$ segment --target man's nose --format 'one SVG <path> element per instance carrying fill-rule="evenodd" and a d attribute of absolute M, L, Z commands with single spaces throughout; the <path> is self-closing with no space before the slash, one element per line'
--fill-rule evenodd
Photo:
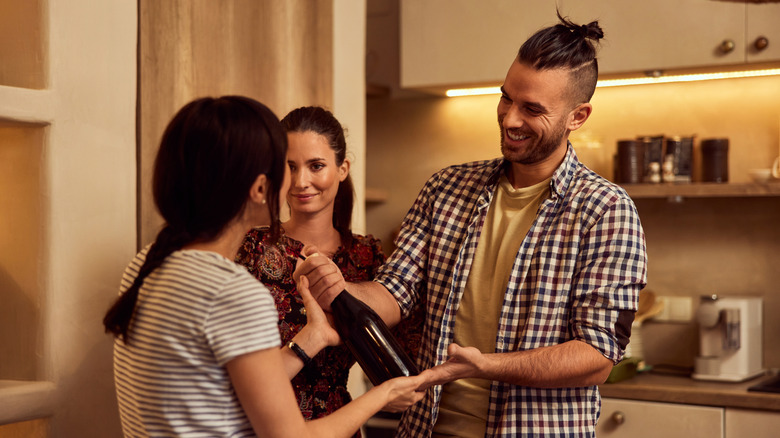
<path fill-rule="evenodd" d="M 515 105 L 510 105 L 506 110 L 502 118 L 502 126 L 506 128 L 515 128 L 523 126 L 524 121 L 521 110 Z"/>

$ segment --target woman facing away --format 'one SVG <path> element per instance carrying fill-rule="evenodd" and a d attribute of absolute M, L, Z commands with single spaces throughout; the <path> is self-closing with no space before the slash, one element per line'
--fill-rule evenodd
<path fill-rule="evenodd" d="M 233 261 L 248 229 L 268 224 L 270 242 L 278 235 L 279 200 L 289 186 L 286 161 L 287 141 L 278 119 L 266 106 L 243 96 L 198 99 L 182 107 L 165 130 L 155 163 L 153 189 L 155 203 L 166 223 L 153 244 L 143 249 L 127 267 L 120 288 L 120 296 L 103 319 L 106 330 L 115 335 L 114 354 L 115 380 L 123 433 L 128 436 L 225 436 L 303 437 L 350 436 L 378 409 L 402 410 L 421 399 L 425 375 L 392 379 L 376 387 L 328 417 L 306 422 L 297 407 L 289 379 L 301 359 L 287 347 L 281 347 L 274 301 L 267 289 Z M 299 290 L 308 313 L 308 323 L 299 334 L 313 354 L 325 346 L 337 344 L 339 338 L 308 291 L 307 280 L 301 279 Z"/>
<path fill-rule="evenodd" d="M 275 240 L 272 227 L 255 228 L 248 233 L 235 260 L 270 289 L 279 313 L 279 329 L 283 344 L 293 339 L 312 358 L 306 365 L 302 361 L 292 382 L 300 409 L 306 419 L 325 417 L 351 400 L 347 387 L 349 371 L 355 360 L 344 344 L 326 348 L 315 356 L 300 333 L 307 320 L 304 304 L 293 279 L 293 271 L 304 247 L 316 247 L 318 253 L 330 257 L 341 270 L 346 281 L 358 282 L 371 280 L 384 259 L 380 241 L 372 237 L 351 233 L 351 222 L 354 190 L 349 173 L 350 163 L 346 156 L 346 144 L 344 130 L 332 113 L 320 107 L 309 106 L 295 109 L 281 120 L 288 136 L 288 163 L 291 173 L 291 186 L 286 198 L 290 209 L 290 219 L 282 225 L 281 236 Z M 420 344 L 411 331 L 397 333 L 405 347 Z"/>

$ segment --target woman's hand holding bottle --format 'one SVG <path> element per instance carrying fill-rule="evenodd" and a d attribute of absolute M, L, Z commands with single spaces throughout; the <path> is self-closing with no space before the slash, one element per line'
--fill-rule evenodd
<path fill-rule="evenodd" d="M 326 346 L 334 346 L 340 344 L 341 340 L 337 331 L 333 328 L 332 317 L 326 314 L 311 294 L 307 277 L 301 276 L 297 283 L 298 291 L 302 299 L 307 319 L 307 323 L 301 331 L 295 337 L 304 336 L 314 338 L 315 345 L 323 347 L 316 350 L 317 352 Z M 312 352 L 312 355 L 317 353 Z"/>
<path fill-rule="evenodd" d="M 328 317 L 312 296 L 308 288 L 308 281 L 307 277 L 301 277 L 297 285 L 299 293 L 302 299 L 307 320 L 306 324 L 283 349 L 286 350 L 284 361 L 284 367 L 290 380 L 317 354 L 327 346 L 334 346 L 340 343 L 340 337 L 329 321 Z"/>

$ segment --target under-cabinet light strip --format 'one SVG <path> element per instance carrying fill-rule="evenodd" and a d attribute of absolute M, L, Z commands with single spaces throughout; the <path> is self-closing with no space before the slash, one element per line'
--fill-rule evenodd
<path fill-rule="evenodd" d="M 780 75 L 780 68 L 773 69 L 710 73 L 676 75 L 653 77 L 642 77 L 621 79 L 603 80 L 597 82 L 597 88 L 613 87 L 620 86 L 665 83 L 688 82 L 721 79 L 756 77 L 771 76 Z M 500 94 L 500 87 L 482 87 L 480 88 L 474 88 L 452 89 L 446 91 L 446 96 L 450 97 L 479 95 Z"/>

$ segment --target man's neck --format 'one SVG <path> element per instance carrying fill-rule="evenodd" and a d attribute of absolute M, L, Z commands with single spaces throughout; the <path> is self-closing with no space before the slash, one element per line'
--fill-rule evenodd
<path fill-rule="evenodd" d="M 558 149 L 546 159 L 540 162 L 531 164 L 526 164 L 511 162 L 506 171 L 507 178 L 512 186 L 516 189 L 535 185 L 551 177 L 556 170 L 565 159 L 568 147 L 567 144 Z"/>

